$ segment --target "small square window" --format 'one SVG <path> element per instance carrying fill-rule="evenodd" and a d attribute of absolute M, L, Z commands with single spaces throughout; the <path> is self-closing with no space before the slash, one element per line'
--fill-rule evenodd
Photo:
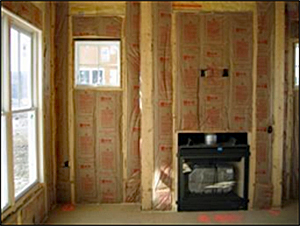
<path fill-rule="evenodd" d="M 78 87 L 82 86 L 87 87 L 121 87 L 120 76 L 120 41 L 98 41 L 75 41 L 75 86 Z"/>

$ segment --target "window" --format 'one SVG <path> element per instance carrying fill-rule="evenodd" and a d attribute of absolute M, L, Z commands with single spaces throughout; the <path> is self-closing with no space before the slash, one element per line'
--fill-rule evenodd
<path fill-rule="evenodd" d="M 78 87 L 121 87 L 120 76 L 120 41 L 75 41 L 75 86 Z"/>
<path fill-rule="evenodd" d="M 1 211 L 3 211 L 25 194 L 35 185 L 42 180 L 39 169 L 39 159 L 41 149 L 42 135 L 42 123 L 41 92 L 42 88 L 40 68 L 41 68 L 40 51 L 41 32 L 27 23 L 23 21 L 9 12 L 1 8 L 2 14 L 2 34 L 1 45 L 2 49 L 1 72 L 1 89 L 2 93 L 1 104 Z M 13 182 L 8 181 L 11 175 Z M 14 196 L 14 200 L 9 199 Z"/>
<path fill-rule="evenodd" d="M 294 82 L 295 87 L 299 87 L 299 43 L 295 43 L 294 46 L 294 54 L 295 52 L 294 59 L 294 68 L 295 78 L 294 76 L 295 80 L 295 84 Z"/>
<path fill-rule="evenodd" d="M 98 86 L 105 85 L 103 77 L 104 75 L 104 69 L 102 68 L 96 69 L 98 68 L 89 68 L 81 67 L 79 71 L 79 81 L 78 81 L 80 85 L 89 85 Z"/>

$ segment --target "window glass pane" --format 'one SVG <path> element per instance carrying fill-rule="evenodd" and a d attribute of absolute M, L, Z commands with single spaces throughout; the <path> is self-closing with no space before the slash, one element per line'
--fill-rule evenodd
<path fill-rule="evenodd" d="M 98 71 L 97 70 L 93 70 L 92 72 L 93 84 L 96 85 L 98 84 L 98 79 L 99 75 L 98 77 Z"/>
<path fill-rule="evenodd" d="M 11 86 L 12 109 L 14 110 L 22 108 L 31 107 L 31 84 L 30 86 L 31 78 L 31 37 L 30 37 L 20 32 L 11 27 L 11 40 L 10 44 L 11 48 L 11 55 L 10 59 L 11 63 Z"/>
<path fill-rule="evenodd" d="M 295 45 L 295 86 L 299 86 L 299 43 L 298 43 L 296 44 Z"/>
<path fill-rule="evenodd" d="M 96 66 L 98 63 L 98 49 L 97 45 L 90 45 L 86 44 L 88 45 L 80 45 L 79 48 L 79 64 L 81 65 L 85 65 Z"/>
<path fill-rule="evenodd" d="M 117 69 L 115 68 L 110 68 L 109 71 L 109 80 L 111 85 L 116 86 L 117 86 L 118 81 L 117 80 Z"/>
<path fill-rule="evenodd" d="M 14 30 L 16 29 L 11 28 L 10 51 L 10 63 L 11 69 L 10 67 L 11 73 L 11 92 L 12 104 L 12 108 L 14 108 L 18 106 L 18 92 L 19 88 L 18 84 L 19 68 L 19 56 L 18 51 L 19 35 L 18 31 Z"/>
<path fill-rule="evenodd" d="M 4 90 L 3 86 L 4 81 L 3 76 L 4 78 L 4 56 L 5 58 L 4 53 L 4 19 L 2 16 L 1 25 L 2 26 L 1 29 L 2 29 L 1 36 L 1 52 L 2 56 L 1 59 L 1 110 L 4 110 Z"/>
<path fill-rule="evenodd" d="M 22 106 L 31 106 L 31 77 L 32 73 L 31 66 L 32 68 L 31 41 L 32 41 L 31 37 L 24 34 L 20 33 L 20 73 L 21 73 L 19 82 L 21 87 L 20 90 L 21 90 L 20 94 Z"/>
<path fill-rule="evenodd" d="M 80 70 L 79 79 L 79 83 L 82 84 L 89 84 L 89 71 L 87 70 Z"/>
<path fill-rule="evenodd" d="M 6 118 L 3 116 L 1 116 L 1 209 L 8 205 L 8 180 L 7 172 L 8 174 L 7 163 L 7 155 L 6 136 Z"/>
<path fill-rule="evenodd" d="M 105 85 L 103 77 L 104 75 L 104 71 L 103 70 L 99 70 L 99 84 L 101 85 Z"/>
<path fill-rule="evenodd" d="M 75 64 L 75 74 L 78 75 L 76 82 L 77 85 L 84 85 L 101 86 L 120 87 L 120 41 L 75 41 L 75 53 L 76 57 Z M 79 76 L 84 70 L 90 71 L 91 75 L 91 81 L 87 82 L 87 78 L 83 80 L 83 75 Z M 95 68 L 101 68 L 96 76 Z"/>
<path fill-rule="evenodd" d="M 37 167 L 36 144 L 35 113 L 32 111 L 28 112 L 22 113 L 17 113 L 13 114 L 13 145 L 14 171 L 15 193 L 15 197 L 19 194 L 30 185 L 37 180 Z"/>

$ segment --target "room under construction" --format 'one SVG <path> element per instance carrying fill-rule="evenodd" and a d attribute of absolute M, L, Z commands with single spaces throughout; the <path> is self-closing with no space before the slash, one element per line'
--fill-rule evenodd
<path fill-rule="evenodd" d="M 254 224 L 299 224 L 299 2 L 219 1 L 114 1 L 1 1 L 1 224 L 94 224 L 129 223 L 191 224 L 223 223 Z"/>

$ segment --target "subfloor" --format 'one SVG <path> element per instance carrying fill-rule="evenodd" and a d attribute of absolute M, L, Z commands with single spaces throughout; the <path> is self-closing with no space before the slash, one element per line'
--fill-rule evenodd
<path fill-rule="evenodd" d="M 49 217 L 44 224 L 211 224 L 275 224 L 281 225 L 284 224 L 292 224 L 299 225 L 299 207 L 298 202 L 288 203 L 284 208 L 277 210 L 259 210 L 237 211 L 220 211 L 212 212 L 208 211 L 202 212 L 179 212 L 147 211 L 141 211 L 139 204 L 77 204 L 73 210 L 65 209 L 65 205 L 58 205 L 55 209 L 50 212 Z"/>

